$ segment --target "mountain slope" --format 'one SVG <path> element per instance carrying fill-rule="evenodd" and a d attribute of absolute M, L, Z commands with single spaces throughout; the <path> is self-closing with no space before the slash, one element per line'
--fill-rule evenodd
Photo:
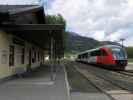
<path fill-rule="evenodd" d="M 98 46 L 110 44 L 113 45 L 119 45 L 120 47 L 120 44 L 115 42 L 107 41 L 98 41 L 92 38 L 84 37 L 77 34 L 73 32 L 68 32 L 67 31 L 68 35 L 66 43 L 66 52 L 69 53 L 73 53 L 73 54 L 85 51 L 86 50 L 88 50 L 94 48 Z"/>
<path fill-rule="evenodd" d="M 86 50 L 91 49 L 99 45 L 100 43 L 100 42 L 94 39 L 86 37 L 80 36 L 75 33 L 70 32 L 72 33 L 70 33 L 69 31 L 67 40 L 66 45 L 66 51 L 70 53 L 76 53 L 81 52 Z"/>

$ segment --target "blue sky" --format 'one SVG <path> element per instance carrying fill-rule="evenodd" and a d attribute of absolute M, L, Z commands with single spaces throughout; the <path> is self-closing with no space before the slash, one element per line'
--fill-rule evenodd
<path fill-rule="evenodd" d="M 83 36 L 90 37 L 94 38 L 101 41 L 106 40 L 117 41 L 121 38 L 126 38 L 125 44 L 131 46 L 133 46 L 133 6 L 133 0 L 44 0 L 45 3 L 42 4 L 45 6 L 45 10 L 47 7 L 46 13 L 51 14 L 60 14 L 66 19 L 67 23 L 67 30 L 75 32 Z M 0 3 L 17 4 L 31 4 L 35 4 L 42 0 L 2 0 Z"/>

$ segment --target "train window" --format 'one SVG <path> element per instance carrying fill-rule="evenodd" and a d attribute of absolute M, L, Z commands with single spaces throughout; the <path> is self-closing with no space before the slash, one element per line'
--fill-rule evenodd
<path fill-rule="evenodd" d="M 90 53 L 91 56 L 95 56 L 95 52 L 94 51 Z"/>
<path fill-rule="evenodd" d="M 119 48 L 112 48 L 112 52 L 115 57 L 115 58 L 119 59 L 123 58 L 127 58 L 126 55 L 125 51 L 123 49 Z"/>
<path fill-rule="evenodd" d="M 86 54 L 83 54 L 83 58 L 88 58 L 88 53 L 84 53 Z"/>
<path fill-rule="evenodd" d="M 81 59 L 81 57 L 82 56 L 78 55 L 78 59 Z"/>
<path fill-rule="evenodd" d="M 102 54 L 100 50 L 97 50 L 92 52 L 89 54 L 92 56 L 101 56 Z"/>

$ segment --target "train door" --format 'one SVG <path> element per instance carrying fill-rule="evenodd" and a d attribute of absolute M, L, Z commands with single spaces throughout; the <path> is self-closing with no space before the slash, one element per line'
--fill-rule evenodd
<path fill-rule="evenodd" d="M 101 52 L 101 58 L 102 64 L 107 64 L 108 62 L 108 56 L 106 55 L 108 55 L 106 51 L 102 49 Z"/>
<path fill-rule="evenodd" d="M 103 59 L 102 50 L 101 49 L 96 52 L 97 58 L 97 62 L 98 64 L 102 64 L 103 63 Z"/>

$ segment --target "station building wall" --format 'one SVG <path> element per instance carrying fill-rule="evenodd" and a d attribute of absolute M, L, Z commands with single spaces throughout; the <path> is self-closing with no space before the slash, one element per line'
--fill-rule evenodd
<path fill-rule="evenodd" d="M 29 66 L 32 70 L 33 69 L 39 66 L 44 63 L 44 50 L 37 46 L 33 44 L 19 38 L 11 34 L 9 34 L 1 30 L 0 31 L 0 79 L 16 74 L 19 74 L 25 72 Z"/>

